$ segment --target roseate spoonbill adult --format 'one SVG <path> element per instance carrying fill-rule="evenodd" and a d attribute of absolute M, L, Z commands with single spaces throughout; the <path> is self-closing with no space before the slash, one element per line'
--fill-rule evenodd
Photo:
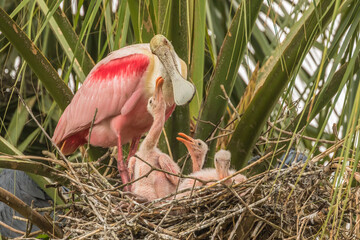
<path fill-rule="evenodd" d="M 183 133 L 178 133 L 179 137 L 175 138 L 183 143 L 184 143 L 188 150 L 192 160 L 192 164 L 193 170 L 192 172 L 196 172 L 202 169 L 203 165 L 205 161 L 206 154 L 208 150 L 208 148 L 207 144 L 200 139 L 194 139 L 187 135 Z"/>
<path fill-rule="evenodd" d="M 117 164 L 123 183 L 127 183 L 129 179 L 128 172 L 122 158 L 122 145 L 131 141 L 131 146 L 128 158 L 136 152 L 140 138 L 150 127 L 153 120 L 151 116 L 146 110 L 148 100 L 154 92 L 156 79 L 160 76 L 164 78 L 163 93 L 166 104 L 166 120 L 174 110 L 175 104 L 182 105 L 190 101 L 196 91 L 193 84 L 185 80 L 187 73 L 186 64 L 178 57 L 169 41 L 163 35 L 156 35 L 149 44 L 139 44 L 128 46 L 113 52 L 97 64 L 88 75 L 83 84 L 74 96 L 71 102 L 63 113 L 56 128 L 52 139 L 60 148 L 65 155 L 72 153 L 80 146 L 88 142 L 89 131 L 94 115 L 95 119 L 91 132 L 90 144 L 102 147 L 118 146 L 118 155 Z M 95 117 L 96 108 L 97 112 Z"/>
<path fill-rule="evenodd" d="M 166 105 L 163 94 L 162 85 L 164 80 L 160 77 L 156 83 L 156 88 L 154 96 L 149 99 L 148 104 L 148 110 L 154 118 L 154 120 L 149 132 L 141 144 L 136 155 L 137 156 L 148 163 L 147 164 L 134 156 L 129 159 L 129 170 L 132 181 L 141 178 L 132 184 L 132 192 L 142 197 L 152 200 L 163 197 L 175 191 L 179 181 L 178 177 L 162 172 L 154 171 L 149 174 L 151 168 L 148 164 L 152 165 L 154 167 L 176 174 L 180 173 L 180 168 L 167 154 L 163 153 L 156 147 L 161 134 L 162 129 L 165 123 L 165 115 Z"/>
<path fill-rule="evenodd" d="M 234 170 L 230 170 L 231 155 L 229 151 L 221 150 L 215 154 L 214 160 L 215 168 L 207 168 L 190 174 L 190 176 L 194 177 L 201 180 L 205 182 L 208 181 L 216 181 L 220 180 L 229 176 L 235 172 Z M 185 189 L 204 185 L 202 182 L 191 178 L 192 179 L 188 178 L 181 182 L 179 186 L 179 191 Z M 223 183 L 227 184 L 231 184 L 232 180 L 236 182 L 241 182 L 246 180 L 245 176 L 238 174 L 239 177 L 234 176 Z M 185 192 L 178 195 L 177 198 L 191 194 L 189 192 Z M 211 182 L 206 184 L 209 185 L 214 184 Z"/>
<path fill-rule="evenodd" d="M 19 171 L 8 169 L 3 169 L 0 174 L 0 187 L 12 193 L 27 204 L 27 205 L 31 206 L 32 203 L 35 208 L 49 207 L 52 206 L 52 200 L 24 171 Z M 4 223 L 11 228 L 26 233 L 26 222 L 21 220 L 16 219 L 12 218 L 15 216 L 22 217 L 22 216 L 10 207 L 4 203 L 0 201 L 0 221 Z M 0 224 L 0 233 L 2 237 L 14 238 L 22 236 L 23 234 L 13 231 L 6 227 Z M 39 230 L 38 226 L 33 225 L 31 232 Z"/>

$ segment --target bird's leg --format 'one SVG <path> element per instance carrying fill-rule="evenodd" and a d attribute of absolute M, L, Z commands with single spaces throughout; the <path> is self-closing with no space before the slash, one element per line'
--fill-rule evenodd
<path fill-rule="evenodd" d="M 138 137 L 134 137 L 132 140 L 130 147 L 129 153 L 127 159 L 127 163 L 131 157 L 134 156 L 138 148 L 139 143 L 141 136 L 136 136 Z"/>
<path fill-rule="evenodd" d="M 121 138 L 119 134 L 118 139 L 118 154 L 117 165 L 120 176 L 123 184 L 125 184 L 129 182 L 130 181 L 129 176 L 128 170 L 125 164 L 124 165 L 122 150 Z M 131 191 L 131 186 L 129 185 L 124 187 L 124 191 Z"/>

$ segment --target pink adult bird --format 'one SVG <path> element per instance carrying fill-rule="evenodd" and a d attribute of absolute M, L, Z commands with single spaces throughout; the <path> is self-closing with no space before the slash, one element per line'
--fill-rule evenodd
<path fill-rule="evenodd" d="M 236 172 L 233 170 L 229 170 L 230 166 L 231 159 L 231 155 L 229 151 L 221 150 L 215 154 L 214 161 L 215 169 L 211 168 L 207 168 L 190 174 L 190 176 L 194 177 L 201 180 L 205 182 L 210 181 L 217 181 L 225 178 Z M 179 191 L 185 189 L 205 185 L 200 181 L 193 179 L 188 178 L 181 182 L 179 186 Z M 232 181 L 236 181 L 234 182 L 237 183 L 244 181 L 247 179 L 244 175 L 239 174 L 225 181 L 224 184 L 231 184 Z M 189 192 L 185 192 L 178 195 L 177 198 L 191 194 Z M 214 184 L 211 182 L 206 184 L 209 185 Z"/>
<path fill-rule="evenodd" d="M 193 170 L 192 172 L 196 172 L 201 170 L 205 161 L 206 154 L 208 150 L 208 148 L 207 144 L 200 139 L 194 139 L 187 135 L 183 133 L 178 133 L 179 137 L 175 138 L 183 143 L 184 143 L 188 150 L 192 160 L 192 164 Z"/>
<path fill-rule="evenodd" d="M 154 167 L 176 174 L 180 173 L 180 168 L 167 154 L 163 153 L 156 147 L 161 134 L 162 129 L 165 123 L 165 114 L 166 106 L 161 87 L 164 80 L 160 77 L 156 83 L 155 96 L 149 99 L 148 104 L 148 110 L 154 118 L 154 120 L 149 132 L 141 144 L 138 151 L 135 156 L 130 158 L 129 163 L 129 171 L 132 180 L 140 179 L 132 184 L 132 192 L 142 197 L 152 200 L 166 196 L 175 191 L 179 181 L 178 177 L 162 172 L 154 171 L 147 175 L 152 170 L 148 163 Z M 137 156 L 143 160 L 138 159 Z"/>
<path fill-rule="evenodd" d="M 90 126 L 95 115 L 94 124 L 91 131 L 90 144 L 103 147 L 118 146 L 118 155 L 117 164 L 123 184 L 129 181 L 128 172 L 122 158 L 122 145 L 131 141 L 131 146 L 129 157 L 135 153 L 141 136 L 150 128 L 153 120 L 151 116 L 146 110 L 148 100 L 154 92 L 156 79 L 161 76 L 165 79 L 163 86 L 163 92 L 166 105 L 166 119 L 170 116 L 176 105 L 183 105 L 190 101 L 195 92 L 194 86 L 184 79 L 187 75 L 186 65 L 176 54 L 170 42 L 163 35 L 156 35 L 149 44 L 142 44 L 132 45 L 113 52 L 96 65 L 89 74 L 60 118 L 52 139 L 61 149 L 65 155 L 72 153 L 80 146 L 88 142 Z M 96 108 L 97 112 L 95 117 Z"/>

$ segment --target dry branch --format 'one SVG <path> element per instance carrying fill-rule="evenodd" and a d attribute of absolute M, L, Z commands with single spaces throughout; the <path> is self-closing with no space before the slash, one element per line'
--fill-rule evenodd
<path fill-rule="evenodd" d="M 54 236 L 58 238 L 62 238 L 63 234 L 62 230 L 57 226 L 54 224 L 50 222 L 44 217 L 21 200 L 11 193 L 2 188 L 0 188 L 0 200 L 9 206 L 14 209 L 26 218 L 28 219 L 45 232 L 51 236 Z"/>

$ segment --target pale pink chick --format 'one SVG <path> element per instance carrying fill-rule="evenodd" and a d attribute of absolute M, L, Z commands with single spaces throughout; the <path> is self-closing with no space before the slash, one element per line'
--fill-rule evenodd
<path fill-rule="evenodd" d="M 137 156 L 148 163 L 147 164 L 134 156 L 130 158 L 129 164 L 128 166 L 130 174 L 132 180 L 140 179 L 132 184 L 132 192 L 149 200 L 165 197 L 175 191 L 179 181 L 178 177 L 158 171 L 151 172 L 148 176 L 141 178 L 143 176 L 148 174 L 151 168 L 148 164 L 160 169 L 176 174 L 180 173 L 180 168 L 167 154 L 163 153 L 156 147 L 163 127 L 165 123 L 165 114 L 166 106 L 161 87 L 163 83 L 163 79 L 160 77 L 156 84 L 155 96 L 149 99 L 148 106 L 148 110 L 154 118 L 154 120 L 149 132 L 141 144 L 139 150 L 136 154 Z"/>
<path fill-rule="evenodd" d="M 230 170 L 231 156 L 230 152 L 225 150 L 220 150 L 215 154 L 214 161 L 215 168 L 209 168 L 198 171 L 189 175 L 205 182 L 210 181 L 217 181 L 225 178 L 236 172 L 234 170 Z M 194 187 L 203 186 L 204 184 L 198 180 L 187 178 L 181 183 L 179 187 L 179 191 L 185 189 Z M 238 174 L 238 177 L 234 177 L 227 180 L 223 183 L 230 185 L 232 181 L 239 182 L 245 181 L 246 177 L 242 175 Z M 177 198 L 191 194 L 188 192 L 183 192 L 185 193 L 179 194 Z M 211 185 L 215 182 L 210 182 L 205 185 Z"/>
<path fill-rule="evenodd" d="M 175 138 L 183 143 L 184 143 L 188 150 L 191 157 L 193 170 L 192 172 L 196 172 L 201 170 L 205 161 L 206 154 L 208 150 L 208 147 L 206 143 L 199 139 L 194 139 L 187 135 L 183 133 L 178 133 L 179 137 Z"/>
<path fill-rule="evenodd" d="M 215 161 L 218 160 L 227 161 L 231 162 L 231 155 L 230 151 L 224 150 L 219 150 L 215 155 Z M 233 181 L 235 182 L 235 184 L 242 182 L 246 180 L 247 180 L 246 176 L 245 176 L 241 174 L 238 174 L 232 177 L 230 182 Z M 232 169 L 229 169 L 226 177 L 234 174 L 235 172 L 236 174 L 236 170 Z M 226 182 L 229 183 L 229 181 Z M 225 178 L 224 176 L 223 178 Z"/>

